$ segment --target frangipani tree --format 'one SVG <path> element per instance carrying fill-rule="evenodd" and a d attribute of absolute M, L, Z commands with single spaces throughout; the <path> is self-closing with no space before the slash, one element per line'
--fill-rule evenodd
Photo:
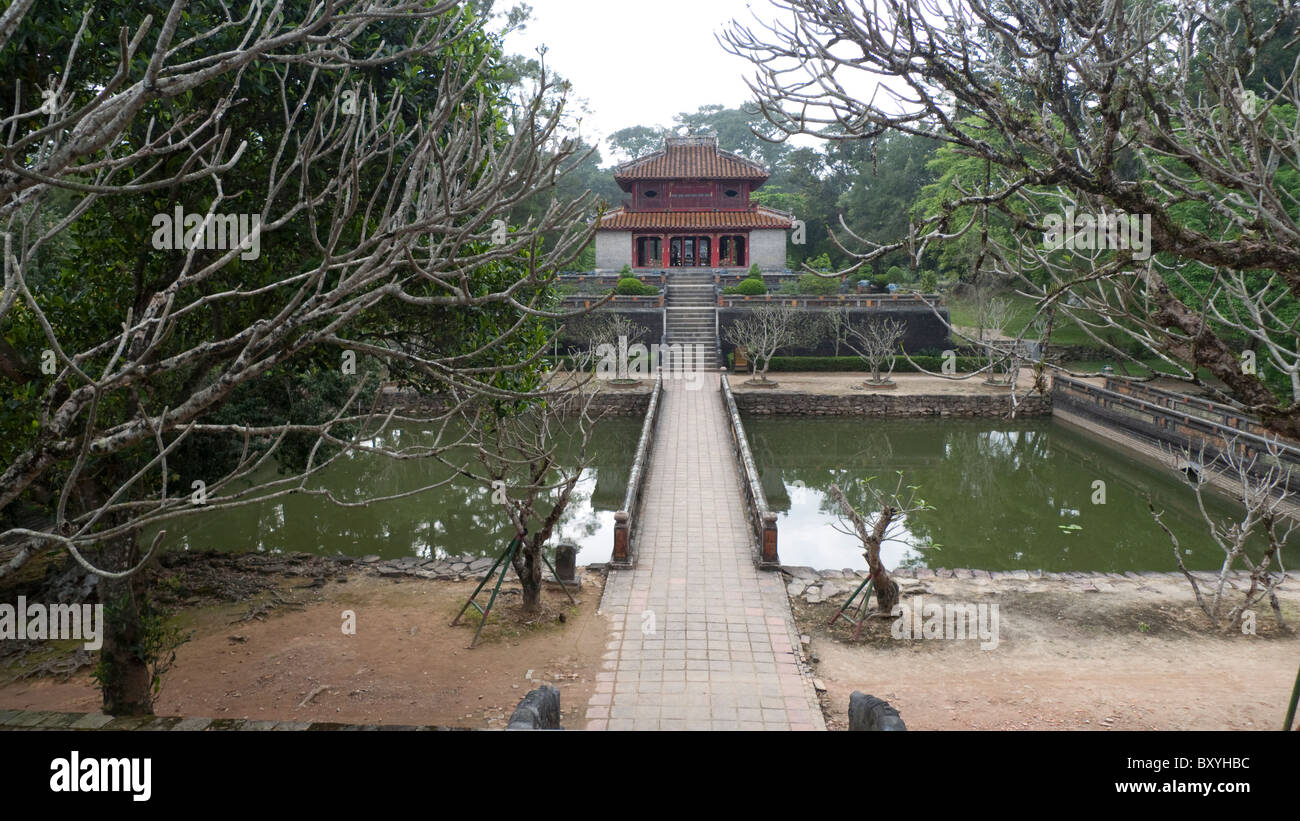
<path fill-rule="evenodd" d="M 18 0 L 0 14 L 0 88 L 7 103 L 0 194 L 5 266 L 0 318 L 4 468 L 0 475 L 0 537 L 7 572 L 47 549 L 63 550 L 102 580 L 101 599 L 119 604 L 101 659 L 107 712 L 148 712 L 151 698 L 138 614 L 146 595 L 138 573 L 173 521 L 290 494 L 316 494 L 329 503 L 363 505 L 376 499 L 339 500 L 309 479 L 351 450 L 369 450 L 400 458 L 427 458 L 479 439 L 482 432 L 450 425 L 464 404 L 492 402 L 509 414 L 550 396 L 540 363 L 557 310 L 552 277 L 590 241 L 590 199 L 552 200 L 540 217 L 512 226 L 501 217 L 515 205 L 550 189 L 574 159 L 575 145 L 557 131 L 560 113 L 546 75 L 515 96 L 500 80 L 500 44 L 468 6 L 430 0 L 257 1 L 235 6 L 207 0 L 49 10 Z M 383 380 L 441 396 L 443 411 L 419 415 L 384 408 Z M 417 422 L 437 435 L 417 451 L 386 449 L 374 435 L 389 425 Z M 274 480 L 248 482 L 266 464 L 281 468 Z M 146 527 L 159 534 L 148 546 L 137 539 Z"/>

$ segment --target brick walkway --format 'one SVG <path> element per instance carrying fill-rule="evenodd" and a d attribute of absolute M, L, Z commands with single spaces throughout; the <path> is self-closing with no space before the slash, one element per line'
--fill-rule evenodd
<path fill-rule="evenodd" d="M 611 570 L 602 599 L 602 612 L 612 621 L 602 669 L 587 711 L 587 730 L 810 730 L 826 728 L 810 681 L 795 654 L 798 640 L 781 575 L 755 568 L 737 468 L 716 376 L 695 391 L 687 390 L 688 382 L 667 379 L 641 515 L 641 529 L 636 543 L 637 565 L 633 570 Z"/>

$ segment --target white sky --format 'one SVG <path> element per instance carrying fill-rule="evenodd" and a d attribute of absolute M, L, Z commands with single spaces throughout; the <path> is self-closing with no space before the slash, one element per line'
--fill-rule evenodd
<path fill-rule="evenodd" d="M 747 25 L 755 20 L 750 7 L 769 20 L 776 8 L 764 0 L 525 0 L 534 10 L 525 31 L 510 34 L 505 43 L 508 52 L 534 57 L 538 44 L 547 44 L 546 64 L 574 83 L 573 95 L 587 99 L 590 111 L 581 123 L 581 136 L 592 141 L 599 139 L 604 162 L 610 161 L 605 136 L 632 125 L 672 126 L 673 115 L 711 103 L 734 107 L 753 98 L 743 79 L 753 74 L 749 61 L 726 52 L 715 38 L 733 18 Z"/>

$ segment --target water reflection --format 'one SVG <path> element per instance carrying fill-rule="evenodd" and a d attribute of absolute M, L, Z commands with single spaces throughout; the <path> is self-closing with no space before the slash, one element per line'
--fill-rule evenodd
<path fill-rule="evenodd" d="M 324 555 L 439 558 L 457 554 L 497 555 L 510 535 L 499 505 L 491 504 L 491 491 L 460 478 L 440 487 L 399 499 L 344 509 L 314 496 L 291 495 L 231 510 L 219 510 L 168 523 L 168 549 L 314 553 Z M 641 424 L 640 419 L 607 419 L 597 423 L 590 448 L 591 464 L 583 472 L 552 540 L 567 539 L 579 544 L 578 562 L 584 564 L 609 561 L 613 540 L 614 512 L 621 505 Z M 398 460 L 354 451 L 321 472 L 313 485 L 330 489 L 339 500 L 354 501 L 397 494 L 447 479 L 453 472 L 431 459 Z M 432 431 L 392 428 L 373 439 L 372 444 L 416 449 L 432 441 Z M 257 479 L 274 478 L 273 467 Z"/>
<path fill-rule="evenodd" d="M 888 567 L 910 566 L 1103 571 L 1177 570 L 1168 539 L 1154 524 L 1146 508 L 1149 493 L 1185 549 L 1184 560 L 1191 569 L 1217 569 L 1223 555 L 1209 539 L 1190 490 L 1175 475 L 1136 459 L 1099 439 L 1052 421 L 755 419 L 745 421 L 771 507 L 779 512 L 779 550 L 783 563 L 817 567 L 866 569 L 857 538 L 835 531 L 836 507 L 827 490 L 833 482 L 848 490 L 858 478 L 877 477 L 877 485 L 892 486 L 898 470 L 935 509 L 917 512 L 904 523 L 908 541 L 885 542 L 882 553 Z M 1207 496 L 1210 511 L 1218 518 L 1232 517 L 1238 508 L 1230 500 Z M 1093 481 L 1106 482 L 1106 505 L 1092 505 Z M 869 499 L 849 493 L 855 504 L 870 510 Z"/>

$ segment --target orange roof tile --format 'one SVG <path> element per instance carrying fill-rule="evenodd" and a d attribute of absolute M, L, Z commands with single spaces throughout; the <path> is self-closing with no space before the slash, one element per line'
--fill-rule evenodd
<path fill-rule="evenodd" d="M 766 180 L 769 175 L 766 168 L 760 164 L 718 148 L 716 137 L 666 137 L 664 149 L 618 166 L 614 175 L 616 181 L 639 179 L 735 179 Z"/>
<path fill-rule="evenodd" d="M 743 211 L 679 211 L 629 212 L 620 207 L 607 213 L 601 221 L 598 230 L 669 229 L 787 229 L 792 227 L 791 216 L 782 212 L 760 206 L 753 210 Z"/>

